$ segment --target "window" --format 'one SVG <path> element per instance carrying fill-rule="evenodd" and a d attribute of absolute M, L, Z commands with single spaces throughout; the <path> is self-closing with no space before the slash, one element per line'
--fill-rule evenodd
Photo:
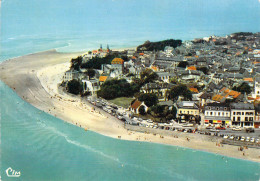
<path fill-rule="evenodd" d="M 224 116 L 224 112 L 222 112 L 222 116 Z"/>
<path fill-rule="evenodd" d="M 211 117 L 213 114 L 211 111 L 210 113 Z"/>
<path fill-rule="evenodd" d="M 244 115 L 244 112 L 242 112 L 242 115 Z"/>
<path fill-rule="evenodd" d="M 228 116 L 228 113 L 226 113 L 226 116 Z"/>
<path fill-rule="evenodd" d="M 218 112 L 218 116 L 220 116 L 220 112 Z"/>
<path fill-rule="evenodd" d="M 241 120 L 240 117 L 237 117 L 237 121 L 240 121 Z"/>
<path fill-rule="evenodd" d="M 181 113 L 182 113 L 181 109 L 180 112 Z"/>
<path fill-rule="evenodd" d="M 233 112 L 233 115 L 236 115 L 236 112 Z"/>
<path fill-rule="evenodd" d="M 219 110 L 219 107 L 217 107 L 216 110 Z"/>
<path fill-rule="evenodd" d="M 249 121 L 253 121 L 253 117 L 251 117 L 250 116 Z"/>
<path fill-rule="evenodd" d="M 233 121 L 235 121 L 235 117 L 233 117 Z"/>
<path fill-rule="evenodd" d="M 241 112 L 237 112 L 237 115 L 241 115 Z"/>
<path fill-rule="evenodd" d="M 227 110 L 226 106 L 224 109 L 225 110 Z"/>
<path fill-rule="evenodd" d="M 248 121 L 248 117 L 245 117 L 245 121 Z"/>

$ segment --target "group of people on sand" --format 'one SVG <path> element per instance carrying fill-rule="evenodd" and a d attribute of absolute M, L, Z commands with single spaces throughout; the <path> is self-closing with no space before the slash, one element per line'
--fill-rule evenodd
<path fill-rule="evenodd" d="M 216 146 L 220 147 L 224 147 L 223 144 L 216 142 Z"/>

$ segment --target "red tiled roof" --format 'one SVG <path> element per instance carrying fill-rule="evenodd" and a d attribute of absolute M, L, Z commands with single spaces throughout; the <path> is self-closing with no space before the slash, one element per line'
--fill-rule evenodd
<path fill-rule="evenodd" d="M 100 82 L 105 82 L 108 77 L 109 76 L 100 76 L 99 79 Z"/>
<path fill-rule="evenodd" d="M 244 78 L 243 80 L 245 81 L 252 82 L 253 82 L 253 78 Z"/>
<path fill-rule="evenodd" d="M 188 89 L 192 92 L 199 93 L 198 89 L 196 88 L 190 88 Z"/>
<path fill-rule="evenodd" d="M 191 67 L 187 67 L 187 70 L 196 70 L 196 67 L 194 66 L 189 66 Z"/>
<path fill-rule="evenodd" d="M 111 63 L 112 64 L 123 64 L 124 62 L 124 60 L 120 58 L 114 58 Z"/>
<path fill-rule="evenodd" d="M 131 104 L 131 108 L 136 109 L 143 103 L 141 102 L 140 101 L 136 99 L 132 105 Z"/>

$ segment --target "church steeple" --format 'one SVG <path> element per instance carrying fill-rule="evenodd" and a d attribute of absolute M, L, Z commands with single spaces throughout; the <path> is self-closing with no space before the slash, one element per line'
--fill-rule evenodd
<path fill-rule="evenodd" d="M 107 43 L 107 52 L 110 52 L 109 45 Z"/>

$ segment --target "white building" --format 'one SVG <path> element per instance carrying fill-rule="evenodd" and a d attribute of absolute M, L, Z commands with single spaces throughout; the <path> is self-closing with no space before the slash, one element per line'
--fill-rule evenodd
<path fill-rule="evenodd" d="M 100 88 L 99 81 L 97 80 L 82 80 L 83 86 L 83 90 L 85 94 L 85 92 L 89 92 L 92 94 L 90 95 L 95 95 L 98 93 L 96 92 L 100 90 Z"/>
<path fill-rule="evenodd" d="M 256 77 L 254 83 L 254 87 L 253 98 L 255 98 L 260 97 L 260 77 Z"/>
<path fill-rule="evenodd" d="M 254 105 L 250 103 L 232 103 L 230 104 L 231 114 L 231 118 L 232 126 L 248 127 L 252 127 L 254 126 L 255 110 Z"/>
<path fill-rule="evenodd" d="M 66 71 L 63 77 L 63 81 L 66 82 L 70 81 L 74 79 L 78 79 L 79 73 L 78 71 L 74 70 L 69 70 L 67 71 Z"/>
<path fill-rule="evenodd" d="M 222 103 L 209 103 L 205 105 L 204 110 L 205 111 L 204 114 L 205 115 L 204 120 L 204 124 L 208 125 L 209 124 L 213 125 L 216 124 L 221 124 L 224 126 L 231 125 L 230 114 L 230 108 L 228 104 Z M 202 123 L 203 125 L 203 122 Z"/>

